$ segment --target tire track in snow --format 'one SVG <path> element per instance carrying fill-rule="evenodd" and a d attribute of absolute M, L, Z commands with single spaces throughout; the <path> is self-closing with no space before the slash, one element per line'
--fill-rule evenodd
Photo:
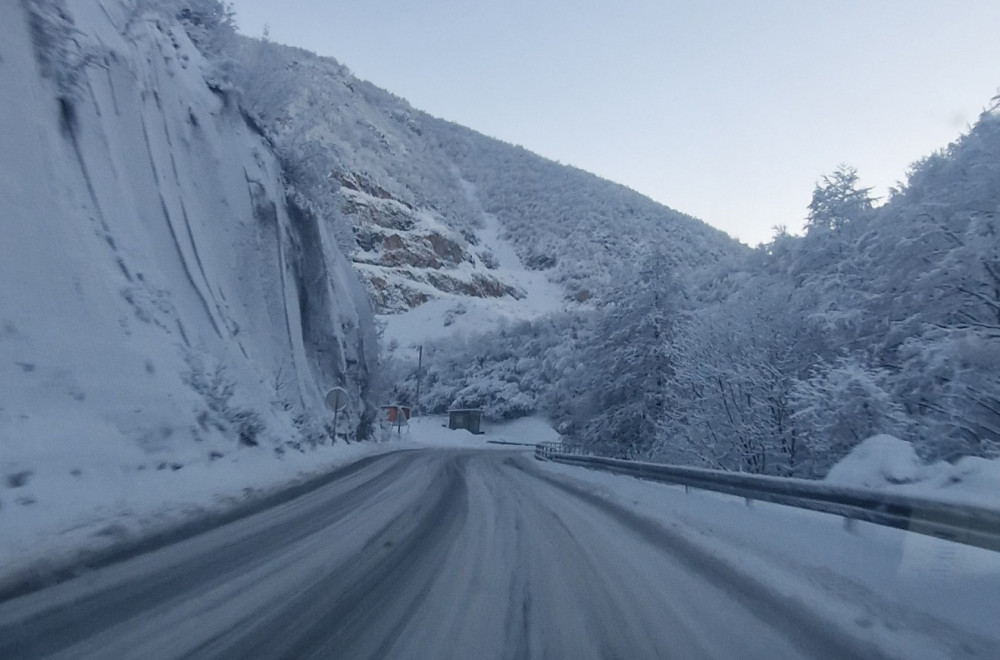
<path fill-rule="evenodd" d="M 700 546 L 690 530 L 676 529 L 596 494 L 584 481 L 550 474 L 516 452 L 461 450 L 403 452 L 377 458 L 323 487 L 258 514 L 40 592 L 0 604 L 0 657 L 287 658 L 366 657 L 461 658 L 800 658 L 887 657 L 890 653 L 847 617 L 792 596 Z M 945 646 L 929 645 L 926 656 L 935 658 Z M 985 650 L 970 639 L 967 654 Z"/>

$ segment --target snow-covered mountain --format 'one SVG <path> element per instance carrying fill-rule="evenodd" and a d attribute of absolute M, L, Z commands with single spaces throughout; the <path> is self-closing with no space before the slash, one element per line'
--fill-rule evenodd
<path fill-rule="evenodd" d="M 0 447 L 5 475 L 36 475 L 57 464 L 87 479 L 217 459 L 249 445 L 280 452 L 327 437 L 322 395 L 332 386 L 343 385 L 351 395 L 339 432 L 349 437 L 364 433 L 374 414 L 367 388 L 378 353 L 370 302 L 351 265 L 338 250 L 330 227 L 304 203 L 286 194 L 281 165 L 268 142 L 245 121 L 235 96 L 214 82 L 218 77 L 174 14 L 143 2 L 113 1 L 3 0 L 0 27 L 0 338 Z M 202 24 L 190 14 L 188 29 Z"/>
<path fill-rule="evenodd" d="M 233 77 L 245 104 L 289 164 L 292 181 L 325 217 L 337 219 L 342 247 L 349 253 L 387 325 L 386 340 L 402 344 L 450 333 L 455 328 L 479 330 L 495 326 L 498 319 L 530 319 L 544 313 L 591 305 L 614 297 L 632 274 L 622 275 L 623 266 L 634 265 L 653 250 L 666 254 L 672 265 L 684 270 L 740 251 L 737 242 L 697 220 L 656 203 L 624 187 L 420 112 L 395 96 L 355 77 L 336 61 L 262 39 L 239 38 L 229 50 L 235 60 Z"/>

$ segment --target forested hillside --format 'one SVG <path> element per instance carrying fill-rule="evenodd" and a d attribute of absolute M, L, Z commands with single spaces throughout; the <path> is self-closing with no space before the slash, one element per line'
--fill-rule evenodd
<path fill-rule="evenodd" d="M 779 231 L 770 244 L 748 250 L 701 223 L 612 183 L 421 113 L 398 98 L 354 77 L 335 61 L 261 39 L 238 38 L 221 51 L 250 118 L 281 154 L 293 186 L 330 226 L 348 250 L 383 312 L 404 312 L 436 298 L 520 298 L 526 292 L 493 255 L 499 241 L 511 245 L 520 266 L 542 273 L 561 289 L 564 303 L 483 334 L 461 334 L 427 345 L 422 407 L 437 411 L 454 405 L 483 406 L 494 419 L 544 412 L 570 437 L 612 453 L 772 474 L 819 476 L 863 439 L 884 432 L 912 441 L 926 460 L 993 455 L 1000 449 L 1000 272 L 996 215 L 1000 201 L 1000 120 L 994 107 L 954 144 L 914 165 L 907 181 L 886 200 L 874 200 L 847 165 L 821 178 L 814 192 L 803 237 Z M 391 397 L 412 400 L 417 393 L 414 366 L 392 360 L 382 369 Z M 442 326 L 465 309 L 454 308 Z"/>
<path fill-rule="evenodd" d="M 665 207 L 629 189 L 583 171 L 541 158 L 526 150 L 495 141 L 458 126 L 438 122 L 432 127 L 443 147 L 464 178 L 472 182 L 485 212 L 496 216 L 522 260 L 529 267 L 552 270 L 551 278 L 564 286 L 575 299 L 617 298 L 623 285 L 627 287 L 634 274 L 623 264 L 636 264 L 653 250 L 665 257 L 666 265 L 688 270 L 739 252 L 739 247 L 723 233 L 694 218 Z"/>
<path fill-rule="evenodd" d="M 879 207 L 848 166 L 822 178 L 814 192 L 804 237 L 780 232 L 769 245 L 693 269 L 678 266 L 653 245 L 630 278 L 622 278 L 618 298 L 590 313 L 510 326 L 494 335 L 431 347 L 425 404 L 439 410 L 451 405 L 485 405 L 488 413 L 500 417 L 542 411 L 559 421 L 567 435 L 605 452 L 771 474 L 819 476 L 865 437 L 886 432 L 911 441 L 926 460 L 996 455 L 1000 447 L 1000 117 L 995 106 L 955 143 L 915 164 L 907 180 Z"/>
<path fill-rule="evenodd" d="M 884 431 L 912 441 L 927 459 L 952 459 L 961 455 L 994 456 L 1000 448 L 1000 306 L 1000 118 L 994 106 L 957 142 L 915 164 L 907 182 L 877 209 L 866 190 L 859 188 L 854 171 L 844 167 L 821 181 L 814 192 L 804 238 L 780 235 L 746 267 L 746 281 L 732 286 L 725 299 L 693 311 L 678 338 L 677 392 L 689 392 L 667 432 L 709 460 L 764 471 L 821 471 L 865 437 Z M 731 443 L 736 461 L 724 458 Z"/>

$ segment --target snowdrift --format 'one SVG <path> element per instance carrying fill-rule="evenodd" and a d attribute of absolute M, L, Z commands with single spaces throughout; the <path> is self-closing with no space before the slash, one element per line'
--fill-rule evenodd
<path fill-rule="evenodd" d="M 827 482 L 848 486 L 891 490 L 905 494 L 918 495 L 931 499 L 972 504 L 985 507 L 1000 509 L 1000 459 L 992 460 L 976 457 L 964 457 L 952 464 L 943 461 L 927 465 L 923 463 L 910 443 L 890 435 L 882 434 L 864 440 L 845 457 L 831 468 L 826 478 Z"/>

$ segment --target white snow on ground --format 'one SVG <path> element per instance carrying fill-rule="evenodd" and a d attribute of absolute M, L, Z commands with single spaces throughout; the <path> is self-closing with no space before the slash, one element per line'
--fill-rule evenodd
<path fill-rule="evenodd" d="M 138 472 L 125 465 L 112 471 L 102 467 L 124 459 L 115 452 L 137 452 L 132 447 L 107 445 L 106 452 L 87 457 L 95 469 L 76 455 L 55 453 L 31 462 L 34 467 L 0 489 L 0 531 L 0 586 L 27 570 L 66 565 L 82 553 L 97 551 L 172 528 L 194 517 L 224 512 L 232 507 L 286 489 L 366 456 L 398 450 L 434 447 L 448 448 L 513 449 L 497 442 L 526 443 L 557 440 L 558 434 L 541 418 L 526 418 L 503 424 L 484 424 L 482 434 L 474 435 L 464 430 L 448 430 L 446 416 L 416 417 L 400 429 L 383 427 L 380 442 L 324 445 L 305 452 L 287 451 L 277 460 L 271 449 L 245 448 L 215 460 L 184 464 L 165 461 Z"/>
<path fill-rule="evenodd" d="M 847 530 L 841 517 L 762 502 L 747 506 L 742 498 L 649 482 L 610 473 L 545 462 L 544 469 L 587 482 L 596 494 L 664 524 L 697 546 L 703 554 L 719 559 L 751 576 L 781 596 L 801 601 L 804 608 L 816 611 L 833 621 L 853 621 L 893 657 L 944 657 L 945 642 L 960 644 L 962 640 L 947 639 L 946 624 L 982 638 L 996 640 L 1000 609 L 1000 554 L 905 531 L 859 522 Z"/>
<path fill-rule="evenodd" d="M 288 451 L 278 460 L 270 449 L 247 448 L 212 461 L 187 464 L 174 471 L 175 463 L 162 463 L 138 472 L 126 467 L 115 470 L 78 470 L 79 462 L 72 457 L 53 455 L 25 476 L 23 485 L 1 489 L 4 509 L 0 514 L 0 586 L 27 570 L 65 566 L 83 553 L 98 551 L 171 529 L 193 518 L 226 511 L 247 501 L 281 491 L 368 455 L 401 449 L 402 442 L 364 442 L 321 446 L 306 452 Z M 102 455 L 95 460 L 111 459 Z"/>
<path fill-rule="evenodd" d="M 1000 459 L 989 460 L 977 457 L 963 457 L 953 464 L 942 462 L 926 465 L 920 459 L 909 442 L 884 434 L 869 438 L 862 442 L 832 468 L 826 478 L 827 482 L 848 486 L 882 489 L 903 494 L 917 495 L 931 499 L 960 503 L 966 503 L 1000 510 Z"/>

